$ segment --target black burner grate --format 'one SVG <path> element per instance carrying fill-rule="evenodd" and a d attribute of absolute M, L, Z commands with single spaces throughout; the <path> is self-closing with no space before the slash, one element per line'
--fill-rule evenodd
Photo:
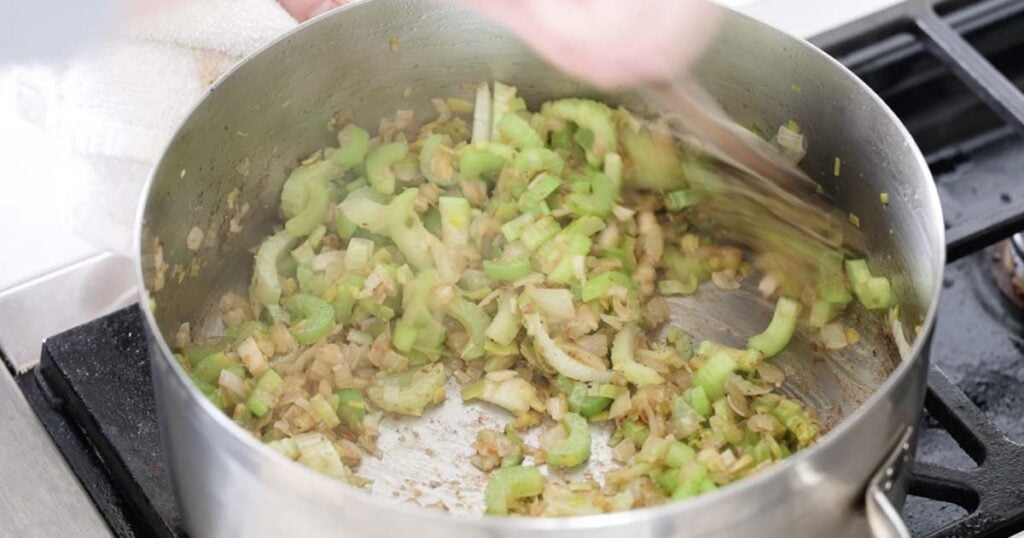
<path fill-rule="evenodd" d="M 1020 191 L 1020 158 L 1005 151 L 998 160 L 1001 173 L 989 187 L 989 202 L 964 215 L 954 199 L 942 198 L 947 220 L 947 256 L 949 263 L 971 256 L 948 269 L 962 278 L 955 281 L 947 275 L 946 289 L 959 280 L 968 284 L 966 294 L 946 292 L 939 309 L 939 325 L 929 354 L 932 364 L 957 373 L 962 383 L 972 386 L 974 394 L 966 394 L 935 366 L 930 369 L 925 409 L 931 420 L 925 428 L 942 427 L 976 465 L 965 469 L 928 461 L 930 449 L 924 434 L 910 483 L 910 495 L 957 505 L 967 513 L 936 528 L 927 520 L 948 518 L 942 505 L 909 502 L 907 518 L 916 535 L 935 537 L 970 536 L 1006 536 L 1024 529 L 1024 448 L 994 426 L 975 402 L 1014 395 L 1024 390 L 1024 375 L 1015 364 L 1024 348 L 1016 312 L 996 291 L 989 245 L 1024 229 L 1024 210 L 1010 193 Z M 987 148 L 1013 133 L 1024 134 L 1024 96 L 1013 81 L 1024 81 L 1024 2 L 1009 0 L 938 3 L 922 0 L 910 0 L 813 40 L 868 82 L 896 109 L 929 156 L 933 168 L 955 168 L 971 158 L 964 155 L 965 148 Z M 1003 420 L 1019 421 L 1024 403 L 1003 408 Z M 942 333 L 944 317 L 957 320 L 952 332 Z M 965 342 L 974 357 L 957 354 Z M 986 58 L 1002 58 L 998 67 Z M 1021 148 L 1015 146 L 1009 151 L 1020 156 Z M 947 99 L 935 99 L 937 92 Z"/>

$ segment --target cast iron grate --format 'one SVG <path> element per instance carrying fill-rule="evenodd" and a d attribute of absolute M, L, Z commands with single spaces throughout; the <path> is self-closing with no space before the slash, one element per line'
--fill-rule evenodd
<path fill-rule="evenodd" d="M 917 114 L 918 127 L 935 127 L 938 121 L 959 121 L 964 125 L 952 134 L 951 143 L 961 146 L 986 146 L 1011 133 L 1024 134 L 1024 96 L 1013 80 L 1024 80 L 1019 64 L 996 66 L 987 58 L 1005 56 L 1005 47 L 1020 47 L 1024 29 L 1009 30 L 1010 39 L 987 40 L 977 35 L 997 27 L 1006 34 L 1008 26 L 1023 24 L 1024 2 L 1009 0 L 942 2 L 909 0 L 812 40 L 870 83 L 893 85 L 893 80 L 884 80 L 885 76 L 905 77 L 909 72 L 920 80 L 901 89 L 907 93 L 927 85 L 922 82 L 953 76 L 966 88 L 953 103 L 930 103 L 935 109 Z M 1024 447 L 1013 441 L 991 423 L 984 412 L 935 365 L 929 372 L 925 409 L 977 465 L 967 470 L 923 461 L 914 463 L 909 489 L 911 495 L 957 505 L 967 511 L 967 515 L 923 534 L 932 537 L 975 536 L 1006 536 L 1024 529 Z M 979 273 L 987 273 L 988 246 L 1024 229 L 1024 208 L 1019 203 L 996 206 L 947 225 L 947 259 L 951 263 L 972 254 Z M 930 136 L 915 132 L 915 139 L 927 139 L 933 146 L 924 148 L 934 169 L 944 160 L 956 160 L 957 150 Z M 978 290 L 972 289 L 980 311 L 998 310 L 1009 328 L 1013 313 L 983 297 Z M 932 363 L 957 362 L 957 357 L 943 357 L 942 335 L 937 335 L 929 353 Z M 1022 169 L 1008 170 L 1006 180 L 1019 184 Z M 1010 356 L 1019 360 L 1019 334 L 1010 333 L 1009 340 L 1018 346 Z M 962 316 L 955 308 L 939 308 L 939 315 Z M 1020 391 L 1023 385 L 1001 387 L 1005 391 Z M 912 132 L 916 123 L 903 116 Z M 961 115 L 949 118 L 949 109 Z M 1009 57 L 1020 58 L 1019 49 Z M 979 50 L 983 45 L 998 50 Z"/>

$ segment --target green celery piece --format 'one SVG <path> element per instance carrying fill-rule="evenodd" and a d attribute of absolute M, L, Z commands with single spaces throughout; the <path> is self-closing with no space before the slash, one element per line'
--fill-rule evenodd
<path fill-rule="evenodd" d="M 349 124 L 339 131 L 337 138 L 339 142 L 339 148 L 328 150 L 325 154 L 328 160 L 347 169 L 355 166 L 363 161 L 367 155 L 370 137 L 368 132 L 354 124 Z"/>
<path fill-rule="evenodd" d="M 672 468 L 666 469 L 655 469 L 651 471 L 650 476 L 663 492 L 669 495 L 676 489 L 678 482 L 679 470 Z"/>
<path fill-rule="evenodd" d="M 859 302 L 867 309 L 871 310 L 888 308 L 892 302 L 891 285 L 886 277 L 873 277 L 865 260 L 846 260 L 846 273 Z"/>
<path fill-rule="evenodd" d="M 221 347 L 214 345 L 208 345 L 204 346 L 190 346 L 184 349 L 183 352 L 189 363 L 194 367 L 207 357 L 220 351 Z"/>
<path fill-rule="evenodd" d="M 707 469 L 704 464 L 697 462 L 692 462 L 680 471 L 682 478 L 673 492 L 671 496 L 672 500 L 680 500 L 690 498 L 698 495 L 703 492 L 706 478 L 707 480 Z"/>
<path fill-rule="evenodd" d="M 788 398 L 784 398 L 771 412 L 786 428 L 797 440 L 799 446 L 803 447 L 809 445 L 819 433 L 819 428 L 808 416 L 802 405 Z"/>
<path fill-rule="evenodd" d="M 339 210 L 335 215 L 335 230 L 338 236 L 344 239 L 351 239 L 358 228 L 356 223 L 348 219 L 348 217 Z"/>
<path fill-rule="evenodd" d="M 438 201 L 438 209 L 441 220 L 441 237 L 444 244 L 451 248 L 465 248 L 469 243 L 469 229 L 472 219 L 471 207 L 468 201 L 462 197 L 441 196 Z"/>
<path fill-rule="evenodd" d="M 260 246 L 255 257 L 254 272 L 250 293 L 251 297 L 258 303 L 264 305 L 276 304 L 280 301 L 281 291 L 278 269 L 278 262 L 294 245 L 299 240 L 284 229 L 264 240 Z"/>
<path fill-rule="evenodd" d="M 505 293 L 498 300 L 498 309 L 492 321 L 485 331 L 485 335 L 496 343 L 503 345 L 508 345 L 513 343 L 521 327 L 521 313 L 517 307 L 517 302 L 513 293 Z"/>
<path fill-rule="evenodd" d="M 613 399 L 611 398 L 596 396 L 585 396 L 579 404 L 576 412 L 585 418 L 589 418 L 599 413 L 608 409 L 613 401 Z"/>
<path fill-rule="evenodd" d="M 543 172 L 535 177 L 529 184 L 526 190 L 519 199 L 518 204 L 519 209 L 524 212 L 537 212 L 540 205 L 544 201 L 561 186 L 562 182 L 558 177 L 546 172 Z"/>
<path fill-rule="evenodd" d="M 421 221 L 424 227 L 431 235 L 438 236 L 441 234 L 441 229 L 442 221 L 440 213 L 437 208 L 430 208 L 422 214 Z"/>
<path fill-rule="evenodd" d="M 629 382 L 638 386 L 664 384 L 664 378 L 653 369 L 634 360 L 634 352 L 636 345 L 636 339 L 640 330 L 634 325 L 627 325 L 620 330 L 614 338 L 611 353 L 612 368 L 623 375 Z"/>
<path fill-rule="evenodd" d="M 612 111 L 607 105 L 593 100 L 571 98 L 545 103 L 542 108 L 542 113 L 546 115 L 556 117 L 575 124 L 591 133 L 589 144 L 583 146 L 590 167 L 598 168 L 602 166 L 606 153 L 617 151 L 618 141 L 618 136 L 612 117 Z"/>
<path fill-rule="evenodd" d="M 416 347 L 425 352 L 437 350 L 444 339 L 445 330 L 437 311 L 437 307 L 433 305 L 432 290 L 440 283 L 438 271 L 430 269 L 421 271 L 412 282 L 405 285 L 403 301 L 403 315 L 395 325 L 392 342 L 393 346 L 400 351 L 407 352 Z"/>
<path fill-rule="evenodd" d="M 710 417 L 712 410 L 712 406 L 704 387 L 701 385 L 697 385 L 689 389 L 687 393 L 689 403 L 693 409 L 705 418 Z"/>
<path fill-rule="evenodd" d="M 387 197 L 382 195 L 372 188 L 363 186 L 350 192 L 342 202 L 337 205 L 337 213 L 361 228 L 371 233 L 378 234 L 387 234 Z"/>
<path fill-rule="evenodd" d="M 513 113 L 506 113 L 499 120 L 497 126 L 498 132 L 502 138 L 518 149 L 537 148 L 543 148 L 544 142 L 539 133 L 525 120 L 521 117 Z"/>
<path fill-rule="evenodd" d="M 636 287 L 635 281 L 628 275 L 620 271 L 608 271 L 588 279 L 581 289 L 581 299 L 585 302 L 589 302 L 603 297 L 616 285 L 621 286 L 630 291 L 635 291 Z"/>
<path fill-rule="evenodd" d="M 402 140 L 378 146 L 372 151 L 366 159 L 366 175 L 369 185 L 382 194 L 389 195 L 394 193 L 396 180 L 392 166 L 406 157 L 408 152 L 408 144 Z"/>
<path fill-rule="evenodd" d="M 818 328 L 823 327 L 837 317 L 845 306 L 845 304 L 835 304 L 822 301 L 816 301 L 811 307 L 808 319 L 809 324 L 813 327 Z"/>
<path fill-rule="evenodd" d="M 337 412 L 343 423 L 350 429 L 357 432 L 362 431 L 362 422 L 367 413 L 365 401 L 361 390 L 357 388 L 349 388 L 345 389 L 339 389 L 335 391 L 337 406 Z"/>
<path fill-rule="evenodd" d="M 387 213 L 390 236 L 395 245 L 412 266 L 420 270 L 434 268 L 435 262 L 430 247 L 434 243 L 439 243 L 439 240 L 427 231 L 420 220 L 414 209 L 414 201 L 419 191 L 415 188 L 409 188 L 394 198 L 388 207 Z"/>
<path fill-rule="evenodd" d="M 502 234 L 508 242 L 512 242 L 518 240 L 522 235 L 526 227 L 535 221 L 535 216 L 531 213 L 524 213 L 501 225 Z"/>
<path fill-rule="evenodd" d="M 579 414 L 573 413 L 565 413 L 562 417 L 561 421 L 568 434 L 566 438 L 555 442 L 547 452 L 547 461 L 549 465 L 557 467 L 570 468 L 581 464 L 589 458 L 591 447 L 591 437 L 587 420 Z"/>
<path fill-rule="evenodd" d="M 270 328 L 264 322 L 257 320 L 250 320 L 228 328 L 225 332 L 225 337 L 235 343 L 238 343 L 247 338 L 256 334 L 267 335 Z"/>
<path fill-rule="evenodd" d="M 413 372 L 405 372 L 387 376 L 369 387 L 366 392 L 368 398 L 379 408 L 389 412 L 415 416 L 420 416 L 426 408 L 443 400 L 445 395 L 444 388 L 447 375 L 444 365 L 436 363 L 425 367 Z"/>
<path fill-rule="evenodd" d="M 664 457 L 664 463 L 673 468 L 679 468 L 691 462 L 695 461 L 696 457 L 696 453 L 694 449 L 688 445 L 680 441 L 672 441 Z"/>
<path fill-rule="evenodd" d="M 574 193 L 567 196 L 565 202 L 567 207 L 576 215 L 592 215 L 600 217 L 606 217 L 610 215 L 618 194 L 617 185 L 607 176 L 601 172 L 591 171 L 590 175 L 589 188 L 590 192 L 586 194 Z"/>
<path fill-rule="evenodd" d="M 556 175 L 561 174 L 564 168 L 564 160 L 555 152 L 546 148 L 524 148 L 516 156 L 513 162 L 513 167 L 524 174 L 528 177 L 532 177 L 537 173 L 546 171 Z"/>
<path fill-rule="evenodd" d="M 310 186 L 316 183 L 324 187 L 324 196 L 326 200 L 326 186 L 330 180 L 341 176 L 345 169 L 330 161 L 318 161 L 312 163 L 300 165 L 290 173 L 283 186 L 281 196 L 281 208 L 285 217 L 290 219 L 297 216 L 313 203 Z"/>
<path fill-rule="evenodd" d="M 502 281 L 516 281 L 530 274 L 531 270 L 530 260 L 524 256 L 508 260 L 487 260 L 483 261 L 483 267 L 485 275 L 492 279 Z"/>
<path fill-rule="evenodd" d="M 463 359 L 470 360 L 482 357 L 484 353 L 484 346 L 486 339 L 485 332 L 491 320 L 481 307 L 460 297 L 456 297 L 447 304 L 445 308 L 446 313 L 461 324 L 469 336 L 472 345 L 460 354 Z"/>
<path fill-rule="evenodd" d="M 359 275 L 346 275 L 333 284 L 330 292 L 333 296 L 331 303 L 335 313 L 335 320 L 339 323 L 347 324 L 350 320 L 356 301 L 355 294 L 363 288 L 365 278 Z"/>
<path fill-rule="evenodd" d="M 699 201 L 699 196 L 693 191 L 689 189 L 680 189 L 682 190 L 671 191 L 666 195 L 665 204 L 666 208 L 670 210 L 681 210 L 696 205 Z"/>
<path fill-rule="evenodd" d="M 732 409 L 726 398 L 723 397 L 716 401 L 712 404 L 713 414 L 709 419 L 709 425 L 713 432 L 720 436 L 728 443 L 735 446 L 743 442 L 744 432 L 737 424 L 735 414 Z"/>
<path fill-rule="evenodd" d="M 246 402 L 248 409 L 257 417 L 262 417 L 276 404 L 277 398 L 276 392 L 282 383 L 282 379 L 272 368 L 264 372 L 253 388 Z"/>
<path fill-rule="evenodd" d="M 852 297 L 845 284 L 844 277 L 843 259 L 841 253 L 825 251 L 818 255 L 819 265 L 819 277 L 817 285 L 817 300 L 842 307 L 851 301 Z"/>
<path fill-rule="evenodd" d="M 661 280 L 657 282 L 657 293 L 664 296 L 670 296 L 675 295 L 686 296 L 694 294 L 698 289 L 699 283 L 696 277 L 691 275 L 685 282 L 680 280 L 673 279 L 665 280 Z"/>
<path fill-rule="evenodd" d="M 307 204 L 294 216 L 286 222 L 285 229 L 296 238 L 309 234 L 327 219 L 330 208 L 330 200 L 327 185 L 325 181 L 309 178 L 305 183 L 307 191 Z"/>
<path fill-rule="evenodd" d="M 539 271 L 546 274 L 551 282 L 566 284 L 570 282 L 573 278 L 572 260 L 574 256 L 584 256 L 589 253 L 593 243 L 589 236 L 593 235 L 604 228 L 605 222 L 597 216 L 584 216 L 576 219 L 534 254 L 534 262 Z"/>
<path fill-rule="evenodd" d="M 297 294 L 288 299 L 286 306 L 293 314 L 299 316 L 301 320 L 290 329 L 296 341 L 305 345 L 313 344 L 323 339 L 335 328 L 335 311 L 329 303 L 318 297 L 306 294 Z"/>
<path fill-rule="evenodd" d="M 788 344 L 794 332 L 799 311 L 799 303 L 792 299 L 785 297 L 779 297 L 770 324 L 763 332 L 750 338 L 747 343 L 749 347 L 763 354 L 765 358 L 769 358 L 781 352 Z"/>
<path fill-rule="evenodd" d="M 737 362 L 727 351 L 716 351 L 710 355 L 705 363 L 696 373 L 693 378 L 693 385 L 702 387 L 710 400 L 716 400 L 724 394 L 724 385 L 727 378 L 739 368 Z"/>
<path fill-rule="evenodd" d="M 469 180 L 494 179 L 503 167 L 514 158 L 514 150 L 510 147 L 503 144 L 488 143 L 486 144 L 475 144 L 464 148 L 461 153 L 458 166 L 460 175 L 465 179 Z"/>
<path fill-rule="evenodd" d="M 520 237 L 525 246 L 532 252 L 558 235 L 562 228 L 555 219 L 549 216 L 542 216 L 534 222 L 524 227 L 523 231 Z"/>
<path fill-rule="evenodd" d="M 567 284 L 573 280 L 574 276 L 572 261 L 575 256 L 583 256 L 588 255 L 593 244 L 591 238 L 581 235 L 569 235 L 564 243 L 549 242 L 548 246 L 552 249 L 541 255 L 535 256 L 541 271 L 546 273 L 549 281 L 561 284 Z"/>
<path fill-rule="evenodd" d="M 335 398 L 332 394 L 330 401 L 324 397 L 322 393 L 317 393 L 308 400 L 322 422 L 328 429 L 334 428 L 340 424 L 341 420 L 338 415 L 333 404 Z"/>
<path fill-rule="evenodd" d="M 632 440 L 635 446 L 640 447 L 645 443 L 649 435 L 649 431 L 648 428 L 638 423 L 635 419 L 629 418 L 622 422 L 618 431 L 622 431 L 622 438 Z"/>
<path fill-rule="evenodd" d="M 699 282 L 707 281 L 711 275 L 711 270 L 706 260 L 688 256 L 677 250 L 673 249 L 666 249 L 660 264 L 674 279 L 686 282 L 694 278 Z"/>
<path fill-rule="evenodd" d="M 222 352 L 218 352 L 208 355 L 197 363 L 194 363 L 192 373 L 195 378 L 203 382 L 211 384 L 215 386 L 217 385 L 221 370 L 227 369 L 234 364 L 238 364 L 238 360 L 233 360 L 226 354 Z"/>
<path fill-rule="evenodd" d="M 625 155 L 633 165 L 632 174 L 624 180 L 633 188 L 665 191 L 686 187 L 686 176 L 678 144 L 668 132 L 653 131 L 645 126 L 635 126 L 626 125 L 620 133 L 620 137 Z"/>
<path fill-rule="evenodd" d="M 493 102 L 489 86 L 485 81 L 478 85 L 473 110 L 473 117 L 471 141 L 474 143 L 486 142 L 491 139 Z"/>
<path fill-rule="evenodd" d="M 442 134 L 433 134 L 427 138 L 422 147 L 419 157 L 419 165 L 421 173 L 431 182 L 442 187 L 446 187 L 454 185 L 457 179 L 454 173 L 454 156 L 450 147 L 450 138 Z"/>
<path fill-rule="evenodd" d="M 489 141 L 497 141 L 499 137 L 499 121 L 506 115 L 518 109 L 516 95 L 517 91 L 515 87 L 494 80 L 493 87 L 493 101 L 490 122 Z"/>
<path fill-rule="evenodd" d="M 514 501 L 539 495 L 543 492 L 545 484 L 545 478 L 536 467 L 509 466 L 500 468 L 493 473 L 485 488 L 485 496 L 486 514 L 494 516 L 507 516 L 509 512 L 509 505 Z"/>

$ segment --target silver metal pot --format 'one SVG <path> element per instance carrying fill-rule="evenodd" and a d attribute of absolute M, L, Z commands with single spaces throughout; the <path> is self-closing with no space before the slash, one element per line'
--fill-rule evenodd
<path fill-rule="evenodd" d="M 767 133 L 791 118 L 799 121 L 811 144 L 803 166 L 845 208 L 856 213 L 871 244 L 870 265 L 892 277 L 904 327 L 919 327 L 901 361 L 878 316 L 849 321 L 862 326 L 865 344 L 826 354 L 810 347 L 811 336 L 803 335 L 778 362 L 790 375 L 789 389 L 812 403 L 832 428 L 816 445 L 759 474 L 694 500 L 624 513 L 560 519 L 459 517 L 374 496 L 324 477 L 283 458 L 261 444 L 202 397 L 173 358 L 167 342 L 183 321 L 196 321 L 225 290 L 244 290 L 250 277 L 251 250 L 277 220 L 278 197 L 287 170 L 312 151 L 329 144 L 332 134 L 325 127 L 334 112 L 349 109 L 357 122 L 367 126 L 403 107 L 428 117 L 430 97 L 469 94 L 462 84 L 495 79 L 515 84 L 532 104 L 562 95 L 593 95 L 643 110 L 644 104 L 632 95 L 600 95 L 553 70 L 501 30 L 474 15 L 451 6 L 417 0 L 371 0 L 317 18 L 265 48 L 219 81 L 181 126 L 149 182 L 138 222 L 139 277 L 145 308 L 159 416 L 186 528 L 192 536 L 493 536 L 695 536 L 740 535 L 861 536 L 867 532 L 865 504 L 873 515 L 895 515 L 889 497 L 900 503 L 899 473 L 884 479 L 864 497 L 870 478 L 885 463 L 897 464 L 905 458 L 896 448 L 914 444 L 908 428 L 919 421 L 928 359 L 921 353 L 932 328 L 944 263 L 943 225 L 937 196 L 927 165 L 907 132 L 880 99 L 844 68 L 811 46 L 739 14 L 726 13 L 723 31 L 695 73 L 738 122 Z M 432 440 L 438 470 L 467 450 L 467 443 L 439 431 Z M 757 328 L 768 316 L 748 305 L 723 303 L 724 313 L 753 311 L 733 318 Z M 399 471 L 407 445 L 396 442 L 377 472 Z M 900 521 L 882 517 L 871 527 L 880 532 L 900 533 Z M 187 249 L 186 238 L 195 227 L 206 233 L 201 248 Z M 431 474 L 436 467 L 411 468 L 404 472 Z M 879 203 L 880 192 L 890 193 L 890 205 Z M 841 159 L 841 175 L 833 176 L 836 158 Z M 479 480 L 465 489 L 481 489 Z"/>

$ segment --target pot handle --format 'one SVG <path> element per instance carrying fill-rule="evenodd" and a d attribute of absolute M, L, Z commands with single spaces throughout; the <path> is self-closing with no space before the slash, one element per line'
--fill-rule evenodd
<path fill-rule="evenodd" d="M 908 468 L 912 458 L 914 427 L 908 426 L 881 467 L 873 476 L 865 493 L 867 518 L 872 535 L 877 538 L 910 538 L 910 534 L 897 508 L 902 503 L 909 477 Z"/>

